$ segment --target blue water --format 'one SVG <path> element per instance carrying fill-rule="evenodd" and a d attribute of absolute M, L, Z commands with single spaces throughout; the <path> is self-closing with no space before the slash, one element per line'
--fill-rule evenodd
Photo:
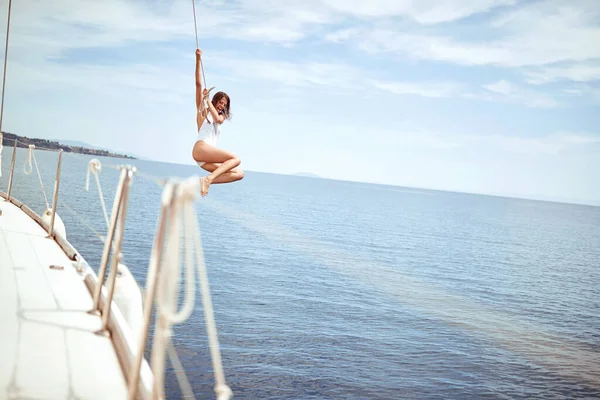
<path fill-rule="evenodd" d="M 230 185 L 213 185 L 207 198 L 199 200 L 197 207 L 227 381 L 238 399 L 399 399 L 566 399 L 600 398 L 600 207 L 572 205 L 248 172 L 244 180 Z M 68 238 L 97 270 L 103 243 L 64 206 L 70 206 L 101 234 L 105 232 L 95 184 L 84 190 L 88 156 L 64 155 L 58 212 L 66 224 Z M 143 286 L 158 217 L 161 187 L 138 175 L 133 183 L 124 242 L 125 262 Z M 189 321 L 175 327 L 175 343 L 197 398 L 214 398 L 212 373 L 200 297 Z M 18 150 L 14 195 L 41 213 L 45 202 L 35 173 L 23 175 L 26 150 Z M 199 168 L 135 160 L 138 170 L 155 177 L 198 175 Z M 57 154 L 37 151 L 45 186 L 50 202 Z M 101 177 L 105 197 L 110 208 L 119 172 L 104 166 Z M 11 149 L 5 148 L 0 189 L 6 191 Z M 178 386 L 171 368 L 166 379 L 170 398 L 180 398 Z M 101 158 L 102 163 L 117 164 L 125 160 Z"/>

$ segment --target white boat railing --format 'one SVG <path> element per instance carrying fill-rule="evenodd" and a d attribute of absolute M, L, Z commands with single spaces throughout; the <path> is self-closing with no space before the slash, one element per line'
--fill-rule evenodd
<path fill-rule="evenodd" d="M 214 392 L 219 400 L 227 400 L 233 395 L 225 382 L 209 290 L 194 202 L 199 191 L 199 176 L 180 181 L 165 181 L 161 202 L 160 216 L 156 232 L 146 279 L 145 294 L 131 293 L 132 299 L 139 294 L 142 306 L 134 326 L 113 298 L 118 274 L 123 265 L 121 251 L 131 185 L 138 169 L 129 165 L 118 166 L 120 173 L 103 248 L 97 276 L 82 255 L 66 240 L 66 228 L 57 229 L 56 222 L 63 223 L 57 213 L 63 154 L 72 154 L 59 149 L 51 210 L 47 208 L 41 217 L 25 204 L 16 199 L 12 193 L 18 144 L 27 145 L 14 139 L 7 194 L 0 193 L 5 200 L 17 205 L 44 228 L 49 238 L 54 240 L 77 266 L 92 297 L 93 305 L 89 313 L 101 316 L 101 328 L 94 333 L 111 337 L 128 387 L 128 399 L 165 399 L 164 375 L 167 355 L 175 366 L 181 366 L 171 341 L 171 326 L 187 319 L 193 310 L 195 286 L 194 266 L 197 266 L 215 380 Z M 181 276 L 179 236 L 182 222 L 186 242 L 185 299 L 181 311 L 176 310 Z M 151 367 L 144 356 L 154 304 L 156 304 L 156 327 L 151 348 Z M 177 378 L 185 397 L 194 397 L 184 372 L 176 369 Z M 29 146 L 29 158 L 36 150 L 35 146 Z M 56 149 L 37 148 L 44 150 L 57 151 Z M 97 158 L 89 162 L 99 164 Z M 35 160 L 36 169 L 39 175 L 39 168 Z M 195 265 L 189 265 L 191 260 Z"/>

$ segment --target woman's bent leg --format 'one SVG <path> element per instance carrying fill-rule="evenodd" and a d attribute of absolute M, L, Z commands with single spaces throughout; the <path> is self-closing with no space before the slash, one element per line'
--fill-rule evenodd
<path fill-rule="evenodd" d="M 218 184 L 229 183 L 233 182 L 238 181 L 244 178 L 244 173 L 241 169 L 236 167 L 229 171 L 224 173 L 212 181 L 212 184 Z M 205 163 L 200 167 L 205 170 L 212 173 L 219 167 L 220 163 Z"/>
<path fill-rule="evenodd" d="M 210 185 L 221 176 L 239 166 L 241 162 L 239 158 L 233 154 L 226 151 L 210 145 L 202 141 L 197 141 L 193 150 L 193 156 L 196 161 L 203 161 L 206 163 L 220 163 L 215 170 L 211 172 L 208 176 L 201 178 L 201 194 L 204 198 L 208 192 Z"/>

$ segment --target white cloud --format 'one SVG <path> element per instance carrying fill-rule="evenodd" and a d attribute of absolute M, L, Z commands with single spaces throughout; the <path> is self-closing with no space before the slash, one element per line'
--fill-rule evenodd
<path fill-rule="evenodd" d="M 461 85 L 454 82 L 436 81 L 416 82 L 382 81 L 370 76 L 371 72 L 341 61 L 328 63 L 308 61 L 295 63 L 291 62 L 274 60 L 243 59 L 224 53 L 214 55 L 212 62 L 221 71 L 228 71 L 236 76 L 273 82 L 280 85 L 304 88 L 322 87 L 328 90 L 339 89 L 357 91 L 375 88 L 396 94 L 416 95 L 435 98 L 448 97 L 459 94 L 462 89 Z"/>
<path fill-rule="evenodd" d="M 173 40 L 188 40 L 191 47 L 195 46 L 194 18 L 191 2 L 156 1 L 151 4 L 142 1 L 108 0 L 100 2 L 89 0 L 62 0 L 58 2 L 50 2 L 43 0 L 29 0 L 26 4 L 14 3 L 12 9 L 11 34 L 16 40 L 39 48 L 43 45 L 43 52 L 54 50 L 56 54 L 65 49 L 111 47 L 133 42 L 167 42 Z M 313 27 L 331 23 L 336 20 L 334 15 L 318 1 L 307 2 L 291 1 L 286 3 L 251 0 L 238 0 L 226 4 L 220 1 L 196 2 L 197 27 L 201 48 L 205 37 L 218 37 L 239 40 L 278 43 L 293 43 L 305 37 Z M 2 10 L 0 16 L 5 17 L 6 10 Z"/>
<path fill-rule="evenodd" d="M 179 3 L 161 2 L 145 8 L 134 2 L 111 0 L 101 6 L 94 2 L 69 0 L 55 5 L 39 0 L 32 0 L 34 8 L 15 7 L 13 17 L 18 31 L 11 36 L 14 43 L 11 49 L 18 71 L 13 73 L 11 80 L 29 81 L 29 88 L 36 82 L 58 80 L 64 83 L 107 93 L 133 89 L 160 101 L 180 101 L 183 93 L 187 93 L 193 63 L 191 54 L 172 53 L 161 59 L 160 53 L 153 54 L 156 64 L 130 63 L 114 66 L 91 62 L 87 65 L 73 65 L 62 61 L 72 49 L 122 46 L 129 42 L 164 41 L 187 37 L 193 45 L 193 22 L 191 7 Z M 309 54 L 300 62 L 241 57 L 234 53 L 211 52 L 208 67 L 218 72 L 219 76 L 237 79 L 269 81 L 288 88 L 354 91 L 373 87 L 390 93 L 438 98 L 456 96 L 490 101 L 511 102 L 537 108 L 553 108 L 561 104 L 556 97 L 502 80 L 485 86 L 483 91 L 468 90 L 466 83 L 427 80 L 414 82 L 381 79 L 374 71 L 360 68 L 343 60 L 313 61 Z M 306 35 L 310 26 L 339 22 L 339 14 L 359 14 L 364 17 L 377 16 L 385 10 L 397 15 L 411 15 L 416 17 L 420 13 L 447 14 L 448 18 L 457 18 L 504 5 L 513 5 L 511 0 L 484 0 L 473 2 L 455 0 L 442 6 L 402 2 L 385 5 L 344 3 L 332 0 L 303 3 L 298 1 L 282 4 L 273 1 L 241 0 L 226 8 L 219 2 L 201 2 L 197 7 L 200 34 L 215 34 L 219 26 L 227 20 L 223 34 L 227 36 L 243 32 L 243 40 L 274 40 L 280 43 L 297 41 Z M 501 39 L 491 46 L 467 45 L 449 38 L 406 34 L 381 29 L 373 31 L 359 43 L 370 51 L 408 51 L 414 57 L 435 57 L 476 62 L 509 63 L 522 55 L 510 38 Z M 536 10 L 554 15 L 560 20 L 555 25 L 565 27 L 590 19 L 568 7 L 556 12 L 546 6 L 541 8 L 523 7 L 496 20 L 496 25 L 508 31 L 520 32 L 532 23 L 524 20 Z M 549 80 L 559 76 L 592 78 L 598 73 L 597 68 L 585 69 L 575 64 L 568 69 L 555 67 L 537 71 Z M 330 34 L 327 39 L 334 41 L 348 40 L 361 33 L 360 28 L 351 28 Z M 598 98 L 594 89 L 580 87 L 572 89 L 565 98 L 584 95 Z M 539 27 L 534 22 L 533 33 Z M 263 18 L 254 18 L 262 12 Z"/>
<path fill-rule="evenodd" d="M 11 20 L 11 40 L 27 45 L 36 46 L 37 51 L 46 53 L 50 50 L 58 51 L 76 48 L 92 48 L 118 46 L 131 41 L 140 42 L 158 42 L 171 40 L 175 38 L 192 38 L 194 33 L 192 11 L 184 12 L 183 5 L 170 7 L 165 10 L 151 7 L 143 7 L 141 3 L 113 0 L 98 2 L 86 0 L 65 0 L 58 2 L 49 2 L 41 0 L 31 0 L 24 4 L 14 3 Z M 224 20 L 207 9 L 201 11 L 209 16 L 203 26 L 214 27 Z"/>
<path fill-rule="evenodd" d="M 584 82 L 600 80 L 600 60 L 595 60 L 585 63 L 571 64 L 567 66 L 562 66 L 546 67 L 531 71 L 524 72 L 527 82 L 531 84 L 535 84 L 539 85 L 561 81 L 567 81 Z"/>
<path fill-rule="evenodd" d="M 500 102 L 506 102 L 525 105 L 532 108 L 553 108 L 558 107 L 562 104 L 552 96 L 543 93 L 532 89 L 526 88 L 504 80 L 500 80 L 482 86 L 483 90 L 475 90 L 464 84 L 444 81 L 436 82 L 427 81 L 423 82 L 395 82 L 373 81 L 372 84 L 376 88 L 397 94 L 419 95 L 419 96 L 435 98 L 452 97 L 459 97 L 489 101 Z"/>
<path fill-rule="evenodd" d="M 373 0 L 369 1 L 355 0 L 324 0 L 322 1 L 337 11 L 346 14 L 362 17 L 379 17 L 408 16 L 423 24 L 432 24 L 456 20 L 493 9 L 500 6 L 511 5 L 515 4 L 517 0 L 446 0 L 442 2 L 435 0 L 422 0 L 418 1 L 404 0 L 397 0 L 393 1 L 385 0 Z"/>
<path fill-rule="evenodd" d="M 598 9 L 595 2 L 568 2 L 561 0 L 548 0 L 539 2 L 530 3 L 508 11 L 500 17 L 496 17 L 492 25 L 480 21 L 471 27 L 480 31 L 487 40 L 469 40 L 453 37 L 454 31 L 449 28 L 439 34 L 414 30 L 410 33 L 404 32 L 390 24 L 377 26 L 370 28 L 365 26 L 351 30 L 343 29 L 338 34 L 332 33 L 328 39 L 339 41 L 344 40 L 353 41 L 363 50 L 373 53 L 387 53 L 406 54 L 412 58 L 422 60 L 444 61 L 462 65 L 492 65 L 508 67 L 534 66 L 566 61 L 584 61 L 600 58 L 600 26 L 597 22 Z"/>
<path fill-rule="evenodd" d="M 535 108 L 553 108 L 558 107 L 562 104 L 551 96 L 540 92 L 516 85 L 505 80 L 502 80 L 488 84 L 482 86 L 486 91 L 467 95 L 473 97 L 491 101 L 496 101 L 522 104 L 528 107 Z"/>
<path fill-rule="evenodd" d="M 503 6 L 510 6 L 516 4 L 516 0 L 447 0 L 442 2 L 435 0 L 411 2 L 413 7 L 410 14 L 419 22 L 425 24 L 432 24 L 440 22 L 445 22 L 457 20 L 477 14 L 487 12 L 495 8 Z"/>
<path fill-rule="evenodd" d="M 581 133 L 562 132 L 556 134 L 551 137 L 555 140 L 566 145 L 581 145 L 596 144 L 600 144 L 600 134 L 598 135 L 587 134 Z"/>
<path fill-rule="evenodd" d="M 474 151 L 485 151 L 504 152 L 531 156 L 542 155 L 551 156 L 574 150 L 590 150 L 590 146 L 596 146 L 600 150 L 600 134 L 569 132 L 560 132 L 544 135 L 527 137 L 510 135 L 466 134 L 447 134 L 431 132 L 421 132 L 417 133 L 398 133 L 387 135 L 394 138 L 399 147 L 405 149 L 425 148 L 438 149 L 470 149 Z"/>
<path fill-rule="evenodd" d="M 405 150 L 425 149 L 436 150 L 447 150 L 459 148 L 464 146 L 459 136 L 455 135 L 449 135 L 422 131 L 416 132 L 391 132 L 385 136 L 389 138 L 389 145 L 396 145 Z"/>
<path fill-rule="evenodd" d="M 488 89 L 490 91 L 506 95 L 508 95 L 512 92 L 514 92 L 514 88 L 513 87 L 509 82 L 503 80 L 497 82 L 485 85 L 484 84 L 484 88 Z"/>
<path fill-rule="evenodd" d="M 373 83 L 374 87 L 397 94 L 409 94 L 435 98 L 448 97 L 458 94 L 461 89 L 461 85 L 451 82 L 390 82 L 374 81 Z"/>
<path fill-rule="evenodd" d="M 562 91 L 569 96 L 582 97 L 588 99 L 593 104 L 600 104 L 600 87 L 596 87 L 588 84 L 578 84 L 567 88 Z"/>
<path fill-rule="evenodd" d="M 493 135 L 491 136 L 483 135 L 461 136 L 464 145 L 481 147 L 498 151 L 504 151 L 532 156 L 539 155 L 555 155 L 576 149 L 583 150 L 590 150 L 585 146 L 594 145 L 600 145 L 600 135 L 595 134 L 560 132 L 537 137 L 525 137 L 505 135 Z"/>
<path fill-rule="evenodd" d="M 346 29 L 341 29 L 330 32 L 325 35 L 325 40 L 330 42 L 337 43 L 342 43 L 353 39 L 360 36 L 362 30 L 358 28 L 344 28 Z"/>
<path fill-rule="evenodd" d="M 286 86 L 312 88 L 316 87 L 337 88 L 342 89 L 356 87 L 358 79 L 363 72 L 361 69 L 340 61 L 325 62 L 311 61 L 294 62 L 269 59 L 244 58 L 228 53 L 217 53 L 212 55 L 211 65 L 222 73 L 229 73 L 235 76 L 251 80 L 269 81 L 281 85 Z"/>
<path fill-rule="evenodd" d="M 194 78 L 190 73 L 184 74 L 176 68 L 165 65 L 133 64 L 116 67 L 108 65 L 73 65 L 48 62 L 33 66 L 19 63 L 15 63 L 7 80 L 10 79 L 9 88 L 18 87 L 20 91 L 36 92 L 42 89 L 59 90 L 74 90 L 74 93 L 86 93 L 95 92 L 117 97 L 127 96 L 128 97 L 143 96 L 144 101 L 173 102 L 186 101 L 185 94 L 192 86 L 189 81 Z"/>
<path fill-rule="evenodd" d="M 282 44 L 295 43 L 309 35 L 334 41 L 355 40 L 362 48 L 370 51 L 407 53 L 417 59 L 446 61 L 466 65 L 481 65 L 490 64 L 508 66 L 539 65 L 566 60 L 579 61 L 600 57 L 600 28 L 595 19 L 595 2 L 567 2 L 563 0 L 550 0 L 515 6 L 516 0 L 449 0 L 445 2 L 400 0 L 393 2 L 378 0 L 374 2 L 331 0 L 292 1 L 287 2 L 248 0 L 238 0 L 225 4 L 219 1 L 197 3 L 198 26 L 200 38 L 215 36 L 244 41 L 263 41 Z M 13 7 L 13 24 L 16 30 L 15 37 L 37 47 L 41 46 L 58 51 L 70 48 L 118 46 L 130 42 L 158 42 L 176 39 L 188 40 L 191 46 L 195 45 L 192 9 L 190 3 L 158 1 L 152 4 L 119 0 L 107 0 L 100 3 L 89 0 L 66 0 L 56 3 L 39 0 L 29 0 L 26 5 L 17 3 Z M 494 20 L 491 32 L 489 25 L 474 25 L 491 39 L 486 43 L 453 38 L 450 29 L 439 35 L 414 29 L 409 33 L 393 21 L 393 17 L 409 16 L 425 24 L 455 20 L 502 7 L 509 7 L 507 12 Z M 369 22 L 352 28 L 342 25 L 356 15 L 368 21 L 377 21 L 383 16 L 383 25 L 376 25 L 372 30 Z"/>

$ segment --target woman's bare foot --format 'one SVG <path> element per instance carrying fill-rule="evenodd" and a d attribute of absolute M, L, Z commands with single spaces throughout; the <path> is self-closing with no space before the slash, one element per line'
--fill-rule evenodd
<path fill-rule="evenodd" d="M 208 177 L 202 177 L 200 180 L 201 187 L 200 188 L 200 193 L 202 197 L 205 197 L 208 193 L 209 187 L 211 183 Z"/>

